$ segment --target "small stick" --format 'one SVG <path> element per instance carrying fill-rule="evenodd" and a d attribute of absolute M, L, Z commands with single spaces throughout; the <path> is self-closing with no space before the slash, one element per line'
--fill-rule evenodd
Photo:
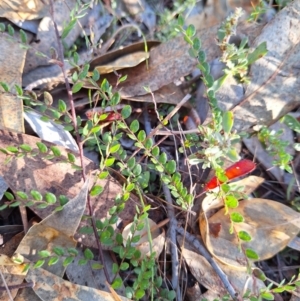
<path fill-rule="evenodd" d="M 171 279 L 172 285 L 174 290 L 176 290 L 176 299 L 177 301 L 181 301 L 182 299 L 180 288 L 178 284 L 179 273 L 178 272 L 179 263 L 177 246 L 176 239 L 176 229 L 178 224 L 177 220 L 175 216 L 175 211 L 173 205 L 171 194 L 169 189 L 165 183 L 162 183 L 164 192 L 165 198 L 167 202 L 167 207 L 168 215 L 170 219 L 170 225 L 169 229 L 168 234 L 170 241 L 171 251 L 172 273 L 172 281 Z"/>
<path fill-rule="evenodd" d="M 182 235 L 185 239 L 197 249 L 201 255 L 205 257 L 205 258 L 210 264 L 220 278 L 224 285 L 224 286 L 230 295 L 233 299 L 234 300 L 242 300 L 232 286 L 229 281 L 227 275 L 223 272 L 206 248 L 194 235 L 190 234 L 183 229 L 184 228 L 181 227 L 177 228 L 177 232 Z"/>

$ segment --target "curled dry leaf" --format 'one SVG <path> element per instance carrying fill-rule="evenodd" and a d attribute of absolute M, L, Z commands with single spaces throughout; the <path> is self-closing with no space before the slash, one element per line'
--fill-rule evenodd
<path fill-rule="evenodd" d="M 55 301 L 59 301 L 63 299 L 67 300 L 90 301 L 113 301 L 115 300 L 112 294 L 99 290 L 84 286 L 74 284 L 59 277 L 43 269 L 32 269 L 27 273 L 26 281 L 31 281 L 35 283 L 33 289 L 36 295 L 42 300 L 49 300 L 49 296 L 51 296 L 51 300 Z M 120 296 L 118 297 L 123 301 L 130 300 L 124 297 Z"/>
<path fill-rule="evenodd" d="M 122 69 L 136 66 L 142 62 L 149 58 L 149 52 L 140 51 L 129 54 L 125 55 L 124 55 L 112 62 L 108 63 L 104 65 L 100 65 L 94 68 L 101 74 L 105 74 Z"/>
<path fill-rule="evenodd" d="M 163 249 L 164 244 L 165 240 L 165 233 L 163 229 L 162 232 L 163 230 L 162 234 L 161 232 L 157 225 L 154 221 L 150 219 L 146 219 L 145 222 L 143 229 L 139 231 L 134 231 L 134 236 L 139 235 L 141 236 L 140 240 L 136 243 L 131 243 L 131 245 L 136 247 L 137 249 L 141 251 L 142 257 L 149 256 L 150 254 L 150 246 L 148 238 L 148 227 L 150 227 L 150 229 L 152 237 L 152 251 L 157 253 L 156 254 L 156 258 L 158 257 Z M 127 241 L 132 237 L 131 229 L 130 229 L 133 224 L 134 223 L 129 223 L 124 229 L 122 233 L 124 246 L 126 246 Z"/>
<path fill-rule="evenodd" d="M 185 246 L 182 250 L 182 254 L 191 272 L 200 284 L 220 297 L 226 295 L 227 291 L 219 277 L 208 262 L 204 257 L 198 254 L 185 245 Z M 263 282 L 257 279 L 255 279 L 246 271 L 240 271 L 222 263 L 218 263 L 223 272 L 225 273 L 229 281 L 233 286 L 235 288 L 236 292 L 242 295 L 245 288 L 249 290 L 253 293 L 264 287 Z"/>
<path fill-rule="evenodd" d="M 240 214 L 244 217 L 244 222 L 234 224 L 234 229 L 236 233 L 240 231 L 245 231 L 250 234 L 251 238 L 250 242 L 242 242 L 242 246 L 243 250 L 249 248 L 254 250 L 258 255 L 260 260 L 265 260 L 275 255 L 285 247 L 296 237 L 300 230 L 300 214 L 288 207 L 280 203 L 271 200 L 254 198 L 254 199 L 240 201 L 238 207 L 234 209 L 229 209 L 229 214 L 236 212 Z M 223 202 L 212 195 L 208 195 L 204 200 L 202 206 L 203 211 L 200 215 L 200 230 L 203 238 L 208 249 L 217 259 L 223 263 L 242 270 L 246 269 L 247 263 L 244 253 L 239 250 L 239 242 L 236 234 L 229 234 L 231 223 L 229 215 L 225 215 L 225 211 L 223 207 Z M 219 224 L 219 230 L 217 234 L 210 232 L 210 224 L 215 224 Z"/>

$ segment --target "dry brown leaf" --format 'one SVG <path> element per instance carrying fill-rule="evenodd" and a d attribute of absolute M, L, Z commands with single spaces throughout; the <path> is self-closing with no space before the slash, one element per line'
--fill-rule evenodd
<path fill-rule="evenodd" d="M 18 132 L 24 132 L 23 111 L 23 104 L 22 100 L 13 94 L 15 90 L 14 85 L 22 86 L 21 77 L 23 70 L 25 59 L 26 54 L 26 50 L 20 47 L 20 43 L 10 37 L 6 34 L 1 33 L 0 36 L 0 81 L 6 83 L 11 89 L 13 93 L 9 93 L 0 91 L 0 129 L 9 129 Z"/>
<path fill-rule="evenodd" d="M 96 70 L 101 74 L 105 74 L 122 69 L 136 66 L 142 62 L 143 62 L 149 58 L 149 52 L 139 51 L 138 52 L 134 52 L 126 55 L 124 55 L 114 61 L 108 63 L 104 65 L 100 65 L 95 67 Z"/>
<path fill-rule="evenodd" d="M 62 195 L 72 198 L 78 194 L 83 184 L 80 171 L 73 169 L 70 164 L 62 163 L 58 158 L 51 162 L 45 159 L 40 155 L 33 157 L 26 156 L 12 161 L 7 164 L 4 164 L 6 156 L 0 151 L 0 173 L 13 191 L 21 190 L 29 194 L 31 189 L 37 190 L 41 193 L 51 192 L 57 196 Z M 94 209 L 94 215 L 97 220 L 107 216 L 108 211 L 114 204 L 114 200 L 117 194 L 122 192 L 121 185 L 109 176 L 106 180 L 98 180 L 97 184 L 105 188 L 100 196 L 91 198 L 91 204 Z M 5 131 L 0 131 L 0 147 L 4 148 L 8 146 L 17 146 L 24 143 L 29 145 L 36 150 L 36 143 L 42 140 L 32 136 L 12 133 Z M 135 210 L 136 203 L 135 202 L 136 198 L 132 195 L 127 202 L 124 210 L 120 213 L 120 217 L 124 220 L 132 220 Z M 82 243 L 88 246 L 98 247 L 94 237 L 77 233 L 75 236 Z M 53 212 L 53 205 L 43 209 L 39 209 L 32 207 L 32 210 L 43 219 Z M 84 159 L 87 174 L 95 171 L 98 167 L 91 161 L 85 158 Z M 65 158 L 67 157 L 67 151 L 62 147 L 58 147 Z M 44 141 L 41 141 L 49 148 L 55 144 Z M 74 163 L 80 165 L 78 154 L 74 153 L 76 159 Z M 82 221 L 82 225 L 86 224 Z"/>
<path fill-rule="evenodd" d="M 166 86 L 161 87 L 161 88 L 154 92 L 153 91 L 153 95 L 149 94 L 139 96 L 131 97 L 126 98 L 127 100 L 140 102 L 161 103 L 166 103 L 176 105 L 183 99 L 185 95 L 184 94 L 180 88 L 173 83 L 171 83 Z M 182 106 L 187 107 L 191 107 L 191 106 L 190 102 L 187 102 Z"/>
<path fill-rule="evenodd" d="M 1 0 L 0 7 L 0 17 L 6 18 L 12 21 L 12 22 L 20 20 L 21 21 L 39 19 L 49 13 L 49 1 L 31 0 L 13 0 L 15 1 L 7 0 Z"/>
<path fill-rule="evenodd" d="M 32 281 L 36 284 L 33 288 L 36 295 L 43 300 L 49 300 L 49 296 L 51 296 L 51 301 L 71 300 L 86 301 L 116 301 L 111 294 L 103 291 L 98 290 L 84 286 L 73 284 L 43 269 L 31 269 L 28 273 L 26 277 L 26 281 Z M 120 296 L 121 300 L 126 301 L 130 299 Z"/>
<path fill-rule="evenodd" d="M 251 82 L 247 88 L 244 100 L 234 108 L 235 117 L 234 128 L 239 131 L 247 130 L 253 126 L 270 125 L 299 105 L 300 101 L 299 91 L 300 79 L 299 75 L 300 47 L 300 21 L 299 17 L 300 11 L 300 1 L 293 1 L 279 12 L 272 21 L 265 26 L 261 33 L 257 38 L 253 47 L 255 47 L 261 43 L 266 41 L 268 51 L 267 55 L 256 62 L 251 66 L 250 72 Z"/>
<path fill-rule="evenodd" d="M 186 248 L 182 248 L 182 254 L 191 272 L 200 284 L 217 295 L 221 297 L 228 293 L 219 277 L 205 258 L 193 251 Z M 254 280 L 252 276 L 246 270 L 242 271 L 221 263 L 218 263 L 221 269 L 226 275 L 228 278 L 228 280 L 235 289 L 242 296 L 245 288 L 249 289 L 253 293 L 264 287 L 263 282 L 257 279 Z"/>
<path fill-rule="evenodd" d="M 259 257 L 259 260 L 265 260 L 275 255 L 288 245 L 300 231 L 300 214 L 288 207 L 278 202 L 265 199 L 251 199 L 241 201 L 236 209 L 229 209 L 229 214 L 233 212 L 238 212 L 244 216 L 245 222 L 241 223 L 235 223 L 234 226 L 237 233 L 242 230 L 248 232 L 252 238 L 250 242 L 241 242 L 244 249 L 249 248 L 255 250 Z M 246 269 L 247 263 L 245 256 L 239 249 L 239 242 L 235 234 L 229 234 L 230 224 L 230 220 L 228 215 L 225 215 L 224 208 L 218 208 L 221 204 L 220 200 L 216 200 L 211 197 L 207 197 L 203 202 L 203 212 L 200 218 L 200 230 L 205 239 L 205 243 L 210 252 L 219 260 L 223 263 L 236 268 Z M 209 223 L 221 223 L 221 228 L 217 237 L 209 234 Z M 215 214 L 216 209 L 219 210 Z"/>

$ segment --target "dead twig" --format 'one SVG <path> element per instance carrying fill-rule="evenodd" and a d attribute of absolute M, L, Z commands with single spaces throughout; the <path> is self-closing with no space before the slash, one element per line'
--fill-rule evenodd
<path fill-rule="evenodd" d="M 193 235 L 186 232 L 182 227 L 178 227 L 180 228 L 177 228 L 177 232 L 183 236 L 187 242 L 193 245 L 201 255 L 205 257 L 205 258 L 210 264 L 220 278 L 225 288 L 233 299 L 237 301 L 242 299 L 235 290 L 230 283 L 227 276 L 226 275 L 221 269 L 213 258 L 207 250 L 205 246 L 201 244 L 199 240 Z"/>
<path fill-rule="evenodd" d="M 165 183 L 162 183 L 164 192 L 165 198 L 167 202 L 167 208 L 168 216 L 170 220 L 170 225 L 169 229 L 168 234 L 170 241 L 171 252 L 172 272 L 172 281 L 171 279 L 172 285 L 174 290 L 176 290 L 176 299 L 177 301 L 181 301 L 182 299 L 180 288 L 178 284 L 179 273 L 178 269 L 179 265 L 178 253 L 176 241 L 176 229 L 178 224 L 177 220 L 175 216 L 175 211 L 173 205 L 171 194 L 169 189 Z"/>
<path fill-rule="evenodd" d="M 83 144 L 80 137 L 78 129 L 76 114 L 75 109 L 74 101 L 71 88 L 67 76 L 67 74 L 64 63 L 64 56 L 62 44 L 60 38 L 58 29 L 54 17 L 54 6 L 53 1 L 55 0 L 50 0 L 50 13 L 54 27 L 57 42 L 58 46 L 58 56 L 60 60 L 58 64 L 62 71 L 67 92 L 69 103 L 71 110 L 72 120 L 74 128 L 76 135 L 76 140 L 78 144 L 80 161 L 82 170 L 82 177 L 85 183 L 87 177 L 85 171 L 84 159 L 83 148 Z M 104 261 L 104 257 L 101 243 L 98 236 L 98 233 L 93 215 L 93 209 L 92 209 L 90 196 L 88 193 L 87 198 L 87 203 L 89 211 L 89 215 L 92 217 L 91 220 L 94 235 L 95 235 L 97 245 L 99 253 L 99 261 L 101 261 L 103 265 L 104 272 L 107 282 L 110 283 L 110 279 L 108 271 Z"/>

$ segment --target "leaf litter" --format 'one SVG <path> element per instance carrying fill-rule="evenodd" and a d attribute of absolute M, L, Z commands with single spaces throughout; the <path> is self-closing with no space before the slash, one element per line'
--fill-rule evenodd
<path fill-rule="evenodd" d="M 250 46 L 254 47 L 262 41 L 267 41 L 268 55 L 251 66 L 252 80 L 243 99 L 239 97 L 225 100 L 224 103 L 235 111 L 236 129 L 250 131 L 256 125 L 269 124 L 293 109 L 299 102 L 295 96 L 294 90 L 297 85 L 295 66 L 297 66 L 298 41 L 297 37 L 299 4 L 295 2 L 275 15 L 275 19 L 264 27 L 256 25 L 251 28 L 241 25 L 237 32 L 250 35 Z M 107 64 L 106 68 L 110 74 L 106 77 L 123 98 L 130 101 L 143 102 L 171 103 L 175 105 L 180 102 L 184 95 L 178 86 L 174 86 L 174 81 L 191 73 L 198 62 L 188 56 L 188 47 L 181 37 L 151 48 L 148 68 L 145 62 L 135 59 L 133 64 L 116 66 Z M 284 205 L 270 200 L 256 198 L 240 201 L 239 209 L 247 219 L 247 224 L 241 223 L 240 227 L 251 233 L 255 243 L 261 247 L 258 251 L 260 259 L 266 259 L 276 254 L 291 242 L 299 232 L 299 214 Z M 76 197 L 80 192 L 83 183 L 79 172 L 70 169 L 57 162 L 49 162 L 37 157 L 20 159 L 1 167 L 1 172 L 11 189 L 29 192 L 29 189 L 36 189 L 42 192 L 49 190 L 56 194 L 65 194 L 69 197 Z M 200 216 L 200 231 L 207 247 L 215 257 L 221 261 L 220 265 L 241 294 L 245 283 L 249 283 L 249 275 L 244 271 L 237 273 L 232 267 L 245 268 L 244 259 L 237 251 L 237 244 L 229 234 L 230 223 L 222 208 L 222 202 L 217 199 L 203 199 L 203 212 Z M 43 269 L 29 271 L 28 280 L 36 280 L 35 293 L 30 300 L 43 300 L 45 296 L 44 288 L 40 286 L 42 278 L 47 283 L 55 283 L 61 292 L 69 291 L 74 300 L 84 300 L 83 295 L 90 301 L 95 297 L 100 298 L 98 291 L 71 284 L 54 275 Z M 225 292 L 224 288 L 205 259 L 187 247 L 182 250 L 183 256 L 196 279 L 209 290 L 207 296 L 221 297 Z M 33 246 L 34 235 L 52 239 L 60 236 L 66 243 L 75 244 L 70 237 L 74 235 L 76 223 L 70 229 L 72 233 L 62 234 L 63 223 L 58 228 L 52 228 L 55 224 L 71 218 L 67 209 L 64 219 L 53 220 L 46 217 L 50 211 L 34 210 L 44 220 L 35 228 L 41 227 L 34 234 L 29 231 L 19 246 L 22 254 L 27 247 Z M 200 31 L 197 35 L 201 37 L 209 61 L 221 55 L 214 39 L 216 35 L 217 26 Z M 26 143 L 34 147 L 39 139 L 1 131 L 1 147 Z M 93 203 L 97 207 L 95 213 L 98 218 L 105 217 L 110 206 L 106 201 L 121 190 L 121 186 L 115 183 L 109 188 L 102 181 L 102 186 L 108 189 L 106 200 Z M 113 73 L 118 70 L 118 74 L 127 74 L 129 80 L 116 86 L 118 77 Z M 87 246 L 96 245 L 77 233 L 77 238 Z M 46 289 L 47 294 L 54 293 L 53 300 L 60 298 L 49 285 Z M 96 169 L 92 162 L 85 160 L 88 172 Z M 129 221 L 135 209 L 133 204 L 127 217 Z M 203 277 L 208 270 L 213 276 Z M 5 161 L 5 156 L 0 154 L 1 163 Z M 289 87 L 282 85 L 282 77 Z M 251 178 L 253 182 L 260 182 L 260 179 Z M 285 43 L 276 43 L 278 37 Z M 152 94 L 145 90 L 145 86 L 151 90 Z M 275 31 L 276 39 L 270 38 Z M 29 173 L 24 166 L 32 168 Z M 48 246 L 53 242 L 43 241 Z M 277 102 L 274 107 L 274 96 Z M 60 148 L 65 156 L 66 151 Z M 217 230 L 213 233 L 213 225 Z M 286 27 L 288 23 L 294 26 Z M 58 216 L 62 212 L 55 212 Z M 237 84 L 234 80 L 232 86 Z M 254 38 L 258 39 L 253 43 Z M 224 95 L 228 94 L 225 90 Z"/>

